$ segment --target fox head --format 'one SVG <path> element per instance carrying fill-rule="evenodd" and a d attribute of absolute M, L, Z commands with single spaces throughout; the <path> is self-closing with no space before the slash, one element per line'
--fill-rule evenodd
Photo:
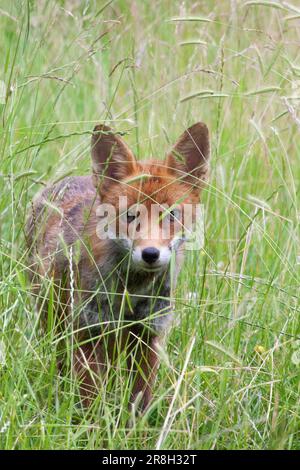
<path fill-rule="evenodd" d="M 92 137 L 92 154 L 93 182 L 99 192 L 101 200 L 101 216 L 105 216 L 106 237 L 114 238 L 122 254 L 129 255 L 132 269 L 154 272 L 165 270 L 170 262 L 172 252 L 177 251 L 186 238 L 186 228 L 190 229 L 195 220 L 195 208 L 202 188 L 208 177 L 210 148 L 208 127 L 199 121 L 184 132 L 164 160 L 137 161 L 125 142 L 107 126 L 99 125 L 95 127 Z"/>

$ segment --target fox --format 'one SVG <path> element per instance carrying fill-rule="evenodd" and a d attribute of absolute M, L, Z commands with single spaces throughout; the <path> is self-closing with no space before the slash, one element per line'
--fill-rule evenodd
<path fill-rule="evenodd" d="M 183 209 L 185 205 L 192 207 L 190 225 L 194 227 L 196 215 L 195 209 L 209 176 L 210 143 L 208 127 L 201 121 L 186 129 L 164 159 L 137 160 L 120 133 L 104 124 L 97 125 L 92 132 L 91 143 L 92 172 L 88 176 L 69 176 L 54 184 L 47 186 L 34 197 L 28 215 L 26 227 L 26 239 L 28 250 L 28 264 L 33 292 L 40 301 L 40 310 L 44 327 L 49 326 L 49 294 L 40 295 L 48 281 L 53 287 L 52 303 L 55 311 L 55 325 L 61 335 L 70 330 L 73 338 L 72 369 L 78 381 L 82 405 L 89 408 L 99 393 L 99 388 L 106 371 L 113 366 L 119 354 L 125 354 L 132 381 L 129 401 L 130 407 L 137 403 L 143 413 L 152 402 L 153 390 L 158 368 L 161 343 L 170 329 L 174 315 L 174 294 L 178 277 L 184 261 L 187 238 Z"/>

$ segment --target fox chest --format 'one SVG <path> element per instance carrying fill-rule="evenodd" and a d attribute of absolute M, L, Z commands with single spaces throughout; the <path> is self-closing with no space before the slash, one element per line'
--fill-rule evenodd
<path fill-rule="evenodd" d="M 98 334 L 102 325 L 114 328 L 134 324 L 138 322 L 153 329 L 157 332 L 165 330 L 171 320 L 172 315 L 170 303 L 170 289 L 169 282 L 159 283 L 154 280 L 138 283 L 137 280 L 133 283 L 128 283 L 128 287 L 124 287 L 122 283 L 117 285 L 110 285 L 106 292 L 101 289 L 87 301 L 81 312 L 80 322 L 82 326 Z"/>

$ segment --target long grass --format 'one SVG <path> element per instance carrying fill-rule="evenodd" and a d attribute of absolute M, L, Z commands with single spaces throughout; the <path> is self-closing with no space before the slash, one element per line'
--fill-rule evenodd
<path fill-rule="evenodd" d="M 226 1 L 82 1 L 0 1 L 0 110 L 1 114 L 0 187 L 0 449 L 150 449 L 300 449 L 300 328 L 299 315 L 300 253 L 299 208 L 300 156 L 299 134 L 300 126 L 300 7 L 297 0 L 268 2 Z M 176 320 L 160 352 L 161 362 L 152 405 L 144 417 L 127 427 L 128 381 L 119 369 L 112 372 L 90 412 L 80 409 L 76 382 L 70 372 L 59 376 L 56 367 L 57 339 L 49 327 L 48 334 L 41 334 L 37 311 L 26 274 L 26 253 L 24 237 L 24 223 L 33 195 L 47 183 L 71 174 L 88 174 L 90 170 L 90 133 L 96 123 L 105 121 L 126 135 L 126 140 L 139 158 L 163 157 L 184 129 L 198 120 L 206 122 L 212 132 L 212 167 L 210 183 L 203 194 L 205 209 L 205 248 L 200 252 L 189 253 L 176 293 Z"/>

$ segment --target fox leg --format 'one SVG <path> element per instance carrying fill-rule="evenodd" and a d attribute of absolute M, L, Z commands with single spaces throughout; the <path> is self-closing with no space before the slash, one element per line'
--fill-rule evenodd
<path fill-rule="evenodd" d="M 155 381 L 158 365 L 157 345 L 158 339 L 156 336 L 148 338 L 148 342 L 143 342 L 143 338 L 136 341 L 134 346 L 131 344 L 132 352 L 130 360 L 130 368 L 133 374 L 133 384 L 130 401 L 131 405 L 140 398 L 139 407 L 142 411 L 146 410 L 152 399 L 152 389 Z"/>
<path fill-rule="evenodd" d="M 102 349 L 102 346 L 98 340 L 96 343 L 88 343 L 78 347 L 73 354 L 73 369 L 75 374 L 79 380 L 80 384 L 79 386 L 83 407 L 89 407 L 98 394 L 99 386 L 101 382 L 101 376 L 105 369 L 105 356 Z"/>

